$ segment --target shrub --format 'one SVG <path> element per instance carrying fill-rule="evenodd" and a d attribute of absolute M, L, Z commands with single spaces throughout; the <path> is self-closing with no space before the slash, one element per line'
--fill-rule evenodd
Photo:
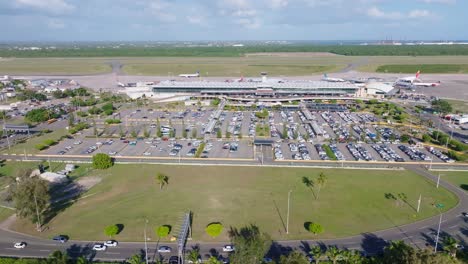
<path fill-rule="evenodd" d="M 48 148 L 48 146 L 42 144 L 38 144 L 34 146 L 36 147 L 35 148 L 38 150 L 40 150 L 40 151 Z"/>
<path fill-rule="evenodd" d="M 171 226 L 167 225 L 162 225 L 164 226 L 161 226 L 156 229 L 156 233 L 158 237 L 163 238 L 167 237 L 170 233 L 171 229 Z"/>
<path fill-rule="evenodd" d="M 206 233 L 212 237 L 216 237 L 220 235 L 223 229 L 223 225 L 221 223 L 215 222 L 217 223 L 212 223 L 208 225 L 205 229 Z"/>
<path fill-rule="evenodd" d="M 320 224 L 316 223 L 307 223 L 307 230 L 310 232 L 314 234 L 318 234 L 323 233 L 324 229 Z"/>
<path fill-rule="evenodd" d="M 95 154 L 92 159 L 93 163 L 93 168 L 98 169 L 106 169 L 111 167 L 112 165 L 113 167 L 113 162 L 112 158 L 108 155 L 103 153 L 97 153 L 99 154 Z"/>
<path fill-rule="evenodd" d="M 106 119 L 105 122 L 107 124 L 120 124 L 121 122 L 121 120 L 119 119 Z"/>
<path fill-rule="evenodd" d="M 426 134 L 425 133 L 422 137 L 423 142 L 427 143 L 431 141 L 432 137 L 430 135 Z"/>
<path fill-rule="evenodd" d="M 109 225 L 111 226 L 107 226 L 104 230 L 104 232 L 107 236 L 112 237 L 115 235 L 117 235 L 119 232 L 119 227 L 116 225 Z"/>
<path fill-rule="evenodd" d="M 51 146 L 57 144 L 57 141 L 52 139 L 47 139 L 43 141 L 43 144 L 47 146 Z"/>
<path fill-rule="evenodd" d="M 410 136 L 408 134 L 405 134 L 401 135 L 400 139 L 402 143 L 406 143 L 410 140 Z"/>
<path fill-rule="evenodd" d="M 88 116 L 88 113 L 82 111 L 79 111 L 75 113 L 80 117 L 84 117 Z"/>

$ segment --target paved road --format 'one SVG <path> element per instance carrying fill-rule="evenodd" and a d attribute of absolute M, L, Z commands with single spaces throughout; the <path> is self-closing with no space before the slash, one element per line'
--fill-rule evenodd
<path fill-rule="evenodd" d="M 308 251 L 309 247 L 313 245 L 335 245 L 342 248 L 361 250 L 371 254 L 377 254 L 391 240 L 402 240 L 418 248 L 433 246 L 435 242 L 435 234 L 439 220 L 439 215 L 415 223 L 403 226 L 396 226 L 390 229 L 346 238 L 315 241 L 278 241 L 274 243 L 272 249 L 273 255 L 281 252 L 285 252 L 295 249 Z M 0 255 L 22 257 L 45 257 L 55 250 L 59 249 L 65 251 L 71 256 L 85 255 L 91 258 L 102 260 L 122 260 L 136 253 L 144 253 L 144 242 L 126 243 L 120 243 L 117 248 L 111 248 L 104 252 L 96 252 L 91 249 L 94 242 L 90 241 L 70 241 L 64 244 L 56 243 L 50 240 L 41 239 L 0 229 Z M 444 235 L 448 234 L 465 244 L 468 240 L 468 219 L 464 218 L 462 214 L 468 207 L 468 194 L 459 188 L 441 180 L 440 185 L 456 194 L 459 199 L 459 204 L 455 207 L 442 215 L 441 234 Z M 211 254 L 219 254 L 224 243 L 208 243 L 196 244 L 189 242 L 187 248 L 198 245 L 204 258 Z M 434 182 L 438 179 L 421 166 L 410 164 L 407 168 Z M 161 245 L 153 242 L 148 244 L 148 256 L 150 260 L 160 257 L 156 250 Z M 24 241 L 29 245 L 24 249 L 13 249 L 13 242 Z M 167 258 L 177 253 L 175 244 L 164 244 L 173 248 L 173 253 L 166 253 L 161 257 Z"/>

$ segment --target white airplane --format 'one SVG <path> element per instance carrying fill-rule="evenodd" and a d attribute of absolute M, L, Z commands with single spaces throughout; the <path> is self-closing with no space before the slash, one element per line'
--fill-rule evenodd
<path fill-rule="evenodd" d="M 323 76 L 322 80 L 324 81 L 331 82 L 346 82 L 346 80 L 339 78 L 334 78 L 328 77 L 327 73 L 326 72 Z"/>
<path fill-rule="evenodd" d="M 198 70 L 195 74 L 180 74 L 179 77 L 192 78 L 200 77 L 200 74 Z"/>
<path fill-rule="evenodd" d="M 433 87 L 438 86 L 442 83 L 440 81 L 436 82 L 423 82 L 420 78 L 420 71 L 418 71 L 415 76 L 412 76 L 400 78 L 395 82 L 395 85 L 401 87 L 406 88 L 425 87 Z"/>

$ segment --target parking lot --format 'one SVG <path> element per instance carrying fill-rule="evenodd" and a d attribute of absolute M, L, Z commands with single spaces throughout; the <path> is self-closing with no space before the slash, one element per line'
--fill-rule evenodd
<path fill-rule="evenodd" d="M 400 134 L 392 128 L 377 125 L 378 118 L 371 114 L 365 113 L 333 112 L 313 112 L 305 109 L 252 111 L 224 111 L 220 109 L 194 109 L 181 112 L 157 111 L 150 109 L 140 109 L 136 110 L 124 110 L 113 116 L 121 119 L 123 123 L 116 125 L 106 125 L 97 121 L 100 135 L 94 136 L 92 127 L 71 139 L 66 139 L 42 153 L 53 155 L 92 155 L 96 153 L 104 153 L 117 157 L 135 156 L 179 159 L 192 158 L 223 159 L 244 159 L 251 160 L 255 158 L 253 143 L 254 139 L 267 139 L 273 141 L 271 156 L 276 160 L 327 160 L 371 162 L 376 161 L 399 162 L 454 162 L 437 150 L 420 148 L 399 142 Z M 156 127 L 159 122 L 160 128 Z"/>

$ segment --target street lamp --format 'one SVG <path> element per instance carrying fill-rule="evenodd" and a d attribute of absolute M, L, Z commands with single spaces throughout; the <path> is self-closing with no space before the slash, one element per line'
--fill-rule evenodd
<path fill-rule="evenodd" d="M 440 177 L 444 175 L 439 173 L 438 176 L 437 181 L 436 188 L 439 188 L 440 181 Z"/>
<path fill-rule="evenodd" d="M 438 242 L 440 233 L 440 229 L 442 220 L 442 215 L 443 215 L 440 211 L 441 208 L 445 207 L 443 206 L 445 205 L 438 203 L 440 204 L 436 204 L 436 208 L 438 208 L 439 210 L 440 215 L 438 227 L 435 243 L 434 253 L 437 253 Z"/>
<path fill-rule="evenodd" d="M 144 237 L 145 243 L 145 260 L 146 264 L 148 264 L 148 254 L 147 239 L 146 231 L 147 227 L 148 219 L 145 219 Z"/>
<path fill-rule="evenodd" d="M 286 234 L 289 234 L 289 223 L 290 207 L 290 199 L 292 191 L 293 190 L 289 190 L 288 195 L 288 201 L 287 216 L 286 232 Z"/>

